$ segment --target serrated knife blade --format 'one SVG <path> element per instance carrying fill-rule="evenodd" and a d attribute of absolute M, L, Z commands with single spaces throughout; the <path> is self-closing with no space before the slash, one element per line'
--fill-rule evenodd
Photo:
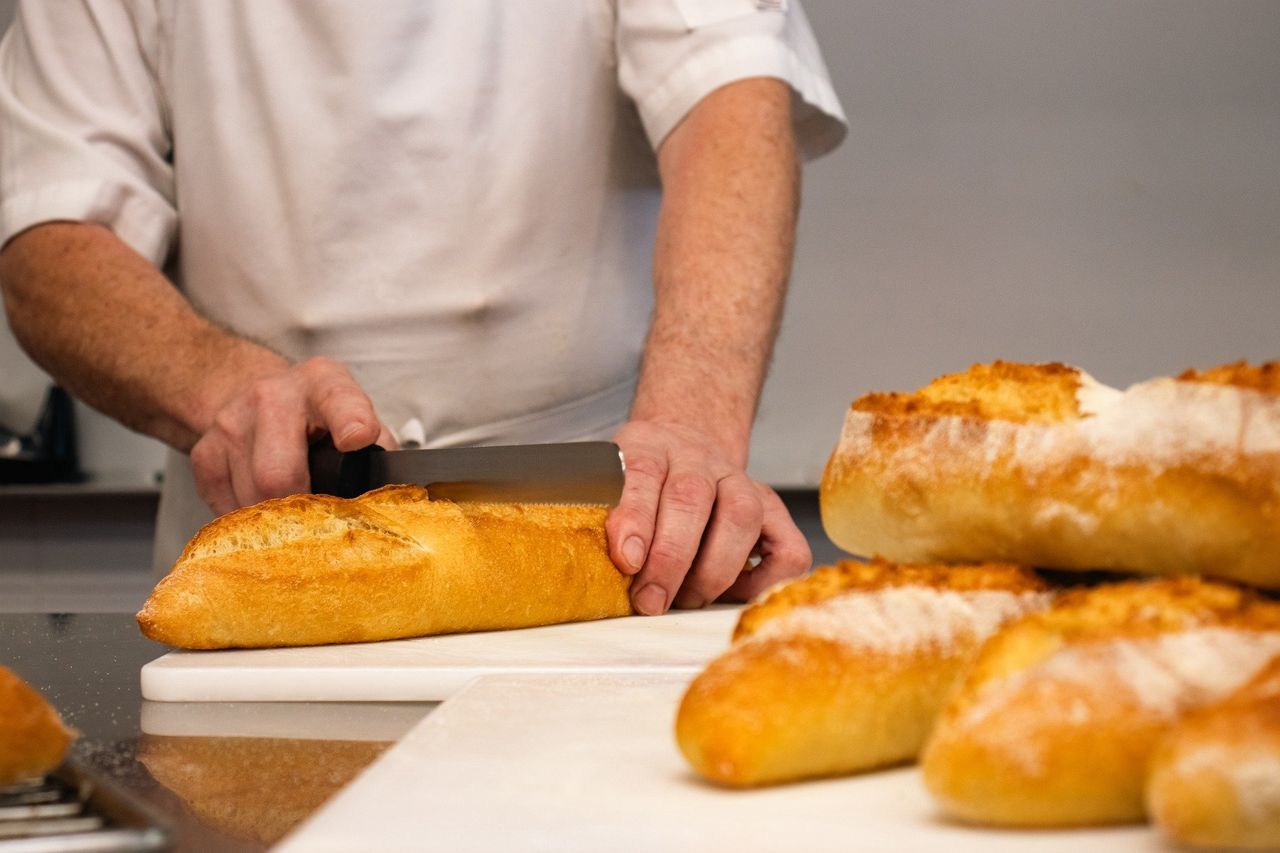
<path fill-rule="evenodd" d="M 462 501 L 617 505 L 621 496 L 625 469 L 620 449 L 612 442 L 588 442 L 384 451 L 376 446 L 345 454 L 337 451 L 327 439 L 310 447 L 309 464 L 313 492 L 351 498 L 380 486 L 392 484 L 417 484 L 427 487 L 429 498 Z"/>

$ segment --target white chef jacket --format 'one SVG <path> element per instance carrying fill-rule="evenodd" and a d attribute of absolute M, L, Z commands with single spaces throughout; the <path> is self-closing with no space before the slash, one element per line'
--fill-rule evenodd
<path fill-rule="evenodd" d="M 170 275 L 200 313 L 295 360 L 323 354 L 347 364 L 389 426 L 420 420 L 429 446 L 606 438 L 626 418 L 651 305 L 650 263 L 659 197 L 654 148 L 701 97 L 732 80 L 767 75 L 791 84 L 801 151 L 812 157 L 836 146 L 845 132 L 843 116 L 809 26 L 795 0 L 138 0 L 26 0 L 0 48 L 0 241 L 44 220 L 100 222 Z M 156 563 L 167 568 L 184 542 L 210 515 L 196 495 L 187 456 L 170 453 L 158 522 Z"/>

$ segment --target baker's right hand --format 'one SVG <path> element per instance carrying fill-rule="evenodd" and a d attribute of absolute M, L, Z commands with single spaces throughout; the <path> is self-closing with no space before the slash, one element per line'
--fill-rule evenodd
<path fill-rule="evenodd" d="M 346 453 L 375 443 L 392 450 L 396 439 L 376 415 L 372 402 L 341 363 L 326 358 L 313 358 L 243 384 L 232 392 L 217 408 L 208 427 L 190 451 L 198 494 L 217 515 L 267 499 L 309 491 L 307 456 L 310 441 L 328 432 L 336 448 Z"/>

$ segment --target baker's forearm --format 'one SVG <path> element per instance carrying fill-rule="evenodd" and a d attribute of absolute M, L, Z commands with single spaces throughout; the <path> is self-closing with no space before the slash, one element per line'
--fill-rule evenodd
<path fill-rule="evenodd" d="M 741 464 L 745 464 L 751 425 L 779 323 L 793 251 L 798 191 L 798 169 L 789 111 L 790 91 L 781 81 L 761 78 L 731 84 L 706 97 L 667 138 L 658 153 L 664 192 L 654 259 L 655 308 L 632 418 L 682 424 L 710 437 Z"/>
<path fill-rule="evenodd" d="M 187 451 L 210 426 L 216 410 L 242 383 L 288 368 L 284 359 L 262 347 L 228 333 L 199 316 L 163 274 L 104 227 L 82 223 L 51 223 L 34 227 L 13 239 L 0 254 L 0 279 L 9 320 L 16 337 L 37 362 L 78 397 L 129 426 Z"/>

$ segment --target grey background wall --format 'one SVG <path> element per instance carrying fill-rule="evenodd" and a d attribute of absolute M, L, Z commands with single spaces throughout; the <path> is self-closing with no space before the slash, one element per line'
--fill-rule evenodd
<path fill-rule="evenodd" d="M 755 438 L 755 474 L 780 485 L 816 484 L 848 401 L 866 390 L 917 387 L 937 374 L 996 357 L 1075 362 L 1112 384 L 1230 359 L 1280 357 L 1280 49 L 1280 4 L 1270 0 L 1084 0 L 1033 4 L 1020 0 L 809 0 L 806 5 L 852 123 L 844 148 L 808 169 L 792 296 Z M 83 455 L 90 470 L 143 477 L 159 464 L 157 446 L 87 412 L 83 419 Z M 0 331 L 0 422 L 21 426 L 33 419 L 45 379 Z M 9 23 L 14 0 L 0 0 L 0 26 Z"/>

